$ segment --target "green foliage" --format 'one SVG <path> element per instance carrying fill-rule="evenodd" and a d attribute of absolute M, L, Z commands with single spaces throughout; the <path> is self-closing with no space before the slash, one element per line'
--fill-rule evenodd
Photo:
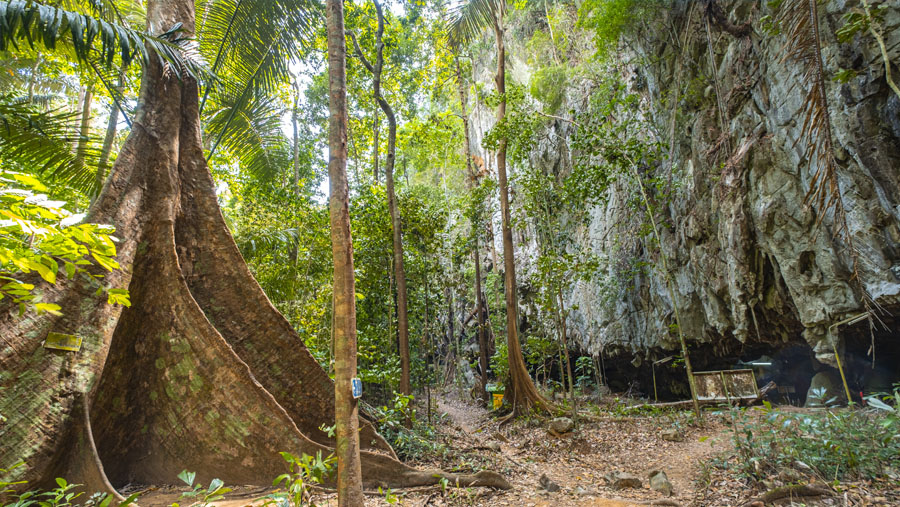
<path fill-rule="evenodd" d="M 391 444 L 398 456 L 405 460 L 412 460 L 423 459 L 430 456 L 445 454 L 447 447 L 438 441 L 438 435 L 434 428 L 417 419 L 412 405 L 413 397 L 394 392 L 390 403 L 379 407 L 373 407 L 369 412 L 375 417 L 378 430 Z M 407 417 L 412 422 L 410 429 L 405 426 Z"/>
<path fill-rule="evenodd" d="M 515 164 L 524 163 L 527 159 L 536 137 L 536 130 L 540 124 L 540 117 L 529 108 L 526 102 L 525 87 L 512 83 L 507 83 L 505 98 L 494 92 L 484 96 L 484 104 L 491 108 L 496 108 L 500 103 L 503 97 L 506 101 L 506 115 L 485 134 L 482 145 L 485 150 L 496 151 L 501 140 L 506 140 L 509 159 Z"/>
<path fill-rule="evenodd" d="M 82 503 L 74 503 L 85 493 L 74 491 L 82 485 L 68 483 L 64 478 L 56 478 L 57 487 L 49 491 L 31 490 L 18 494 L 14 493 L 12 487 L 26 483 L 22 481 L 8 483 L 5 477 L 17 468 L 25 466 L 25 462 L 21 461 L 6 469 L 0 468 L 0 498 L 10 498 L 9 503 L 2 503 L 2 507 L 111 507 L 115 498 L 107 493 L 95 493 Z M 134 504 L 139 495 L 135 493 L 116 505 L 122 507 Z"/>
<path fill-rule="evenodd" d="M 179 44 L 184 41 L 180 34 L 182 30 L 180 22 L 158 36 L 147 35 L 124 26 L 83 14 L 36 2 L 16 1 L 2 1 L 0 5 L 0 52 L 19 48 L 18 43 L 25 40 L 32 50 L 36 42 L 51 51 L 61 49 L 71 50 L 75 57 L 82 62 L 94 61 L 112 67 L 118 55 L 124 67 L 136 59 L 146 66 L 154 56 L 178 75 L 185 69 L 193 76 L 200 76 L 200 68 L 192 59 L 184 58 Z"/>
<path fill-rule="evenodd" d="M 0 173 L 0 284 L 0 299 L 9 298 L 19 305 L 20 315 L 30 308 L 38 312 L 60 313 L 60 306 L 51 302 L 45 302 L 33 283 L 25 281 L 23 275 L 37 273 L 47 284 L 56 284 L 58 272 L 71 279 L 81 275 L 97 281 L 104 276 L 89 268 L 99 266 L 108 272 L 120 268 L 116 258 L 114 227 L 97 224 L 78 224 L 82 216 L 72 214 L 63 208 L 64 202 L 49 200 L 45 194 L 34 193 L 48 190 L 40 181 L 30 175 L 8 171 Z M 108 303 L 130 306 L 127 290 L 111 288 L 107 290 Z"/>
<path fill-rule="evenodd" d="M 896 456 L 900 455 L 900 427 L 896 412 L 877 410 L 832 409 L 801 413 L 776 410 L 768 404 L 762 410 L 762 419 L 746 413 L 735 421 L 733 437 L 739 471 L 750 477 L 762 479 L 786 469 L 792 468 L 802 473 L 811 471 L 824 481 L 881 477 L 898 473 Z"/>
<path fill-rule="evenodd" d="M 501 10 L 505 8 L 505 0 L 467 0 L 457 4 L 450 13 L 447 28 L 448 37 L 451 45 L 457 48 L 466 43 L 472 42 L 482 34 L 486 28 L 492 27 L 501 14 Z"/>
<path fill-rule="evenodd" d="M 408 417 L 414 424 L 415 420 L 415 414 L 410 404 L 413 399 L 413 395 L 405 395 L 401 393 L 395 392 L 390 405 L 384 405 L 376 409 L 373 414 L 376 418 L 379 429 L 385 436 L 390 435 L 396 435 L 401 429 Z"/>
<path fill-rule="evenodd" d="M 884 17 L 889 8 L 886 3 L 884 4 L 874 5 L 870 8 L 868 13 L 862 9 L 855 8 L 844 14 L 841 19 L 844 23 L 835 33 L 836 37 L 839 42 L 846 43 L 851 41 L 856 34 L 868 30 L 873 23 L 879 25 L 883 23 Z"/>
<path fill-rule="evenodd" d="M 41 104 L 28 102 L 26 97 L 17 96 L 20 90 L 14 90 L 0 96 L 0 157 L 6 163 L 39 175 L 49 182 L 62 183 L 81 188 L 88 188 L 93 185 L 95 172 L 91 166 L 95 167 L 100 151 L 94 148 L 95 143 L 86 143 L 81 153 L 84 163 L 78 164 L 71 145 L 76 141 L 71 134 L 79 114 L 57 110 L 48 110 Z"/>
<path fill-rule="evenodd" d="M 288 464 L 289 472 L 278 476 L 273 482 L 273 486 L 282 486 L 285 491 L 277 491 L 264 497 L 264 505 L 274 505 L 280 507 L 301 507 L 306 506 L 315 507 L 315 503 L 310 500 L 309 486 L 321 484 L 331 475 L 335 472 L 337 458 L 332 454 L 324 458 L 319 450 L 314 457 L 304 453 L 299 458 L 292 454 L 285 452 L 280 453 Z"/>
<path fill-rule="evenodd" d="M 490 359 L 490 367 L 497 379 L 497 383 L 506 385 L 509 375 L 508 348 L 505 341 L 497 341 L 495 345 L 495 352 Z"/>
<path fill-rule="evenodd" d="M 595 34 L 595 44 L 599 54 L 604 55 L 614 50 L 623 35 L 627 35 L 637 27 L 641 21 L 650 18 L 665 5 L 664 0 L 584 0 L 579 10 L 579 25 L 586 29 L 593 30 Z"/>
<path fill-rule="evenodd" d="M 543 104 L 546 111 L 552 113 L 558 110 L 562 104 L 566 88 L 568 78 L 565 65 L 553 65 L 536 70 L 532 76 L 529 91 L 532 96 Z"/>
<path fill-rule="evenodd" d="M 575 366 L 576 384 L 582 389 L 594 382 L 594 366 L 592 358 L 588 356 L 581 356 L 576 359 Z"/>
<path fill-rule="evenodd" d="M 215 502 L 223 499 L 225 494 L 231 491 L 231 488 L 225 487 L 223 481 L 216 478 L 211 481 L 209 486 L 205 488 L 199 483 L 195 484 L 196 473 L 184 470 L 177 475 L 180 480 L 192 488 L 190 491 L 183 492 L 181 496 L 186 499 L 192 499 L 196 498 L 197 500 L 191 503 L 192 506 L 207 507 Z M 179 503 L 173 503 L 170 507 L 179 507 Z"/>

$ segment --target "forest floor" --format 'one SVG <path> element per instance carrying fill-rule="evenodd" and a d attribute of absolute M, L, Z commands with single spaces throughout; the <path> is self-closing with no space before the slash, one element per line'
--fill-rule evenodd
<path fill-rule="evenodd" d="M 726 410 L 707 413 L 701 425 L 689 410 L 628 411 L 625 401 L 608 395 L 600 405 L 595 400 L 580 407 L 578 422 L 573 431 L 557 437 L 547 430 L 548 420 L 523 418 L 502 426 L 489 410 L 451 391 L 435 397 L 432 422 L 436 432 L 410 464 L 423 469 L 438 469 L 463 473 L 487 469 L 503 473 L 514 488 L 506 491 L 477 488 L 436 487 L 388 492 L 396 498 L 389 498 L 385 492 L 368 494 L 367 505 L 386 505 L 435 506 L 454 505 L 548 507 L 552 506 L 617 507 L 645 505 L 694 506 L 738 506 L 747 504 L 764 492 L 767 486 L 744 479 L 730 467 L 721 465 L 734 461 L 730 413 Z M 785 498 L 779 501 L 784 505 L 900 505 L 900 491 L 880 491 L 869 482 L 845 485 L 843 495 L 824 497 Z M 235 492 L 214 505 L 221 507 L 242 507 L 246 505 L 263 505 L 257 499 L 267 493 L 266 488 L 236 488 Z M 169 505 L 180 500 L 176 489 L 164 489 L 146 493 L 139 502 L 143 505 Z M 604 477 L 615 472 L 629 473 L 640 479 L 640 486 L 616 490 Z M 671 497 L 651 489 L 648 476 L 655 470 L 664 471 L 674 491 Z M 336 505 L 335 494 L 313 489 L 312 500 L 319 506 Z"/>

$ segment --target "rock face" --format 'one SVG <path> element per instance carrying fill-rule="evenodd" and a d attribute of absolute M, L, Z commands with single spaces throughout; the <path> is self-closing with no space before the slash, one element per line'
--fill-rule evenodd
<path fill-rule="evenodd" d="M 637 233 L 644 215 L 630 203 L 637 190 L 625 179 L 610 184 L 605 202 L 589 210 L 587 222 L 572 221 L 573 249 L 588 247 L 602 259 L 599 274 L 590 281 L 574 283 L 565 295 L 571 336 L 583 352 L 630 356 L 635 366 L 678 349 L 672 303 L 659 262 L 660 249 L 668 260 L 684 330 L 692 348 L 709 350 L 715 356 L 739 355 L 747 346 L 808 344 L 819 361 L 834 366 L 833 345 L 850 335 L 869 333 L 866 321 L 846 322 L 865 311 L 860 288 L 886 309 L 900 309 L 900 99 L 887 86 L 879 47 L 867 31 L 844 43 L 836 41 L 835 31 L 845 24 L 841 17 L 859 4 L 851 0 L 834 0 L 821 4 L 819 14 L 826 85 L 840 189 L 850 237 L 860 256 L 858 284 L 853 281 L 847 238 L 835 233 L 834 213 L 828 212 L 817 225 L 818 212 L 805 203 L 817 162 L 806 158 L 807 139 L 803 133 L 803 109 L 810 84 L 800 63 L 784 58 L 785 30 L 775 33 L 766 23 L 776 16 L 766 1 L 718 1 L 731 23 L 751 22 L 751 34 L 736 37 L 712 24 L 710 47 L 702 2 L 669 2 L 659 21 L 685 41 L 684 51 L 669 39 L 644 33 L 628 41 L 637 65 L 621 64 L 617 69 L 640 100 L 641 111 L 654 125 L 673 161 L 648 170 L 671 183 L 671 199 L 660 203 L 661 244 Z M 527 159 L 551 177 L 569 175 L 578 154 L 571 143 L 576 126 L 563 120 L 549 120 Z M 524 319 L 549 321 L 527 302 L 536 247 L 531 229 L 516 235 Z M 900 0 L 886 0 L 882 26 L 889 58 L 900 63 Z M 595 88 L 588 80 L 570 80 L 560 112 L 585 110 Z M 510 43 L 512 78 L 528 83 L 529 73 L 523 47 Z M 673 123 L 671 100 L 678 66 L 682 66 L 677 117 Z M 476 113 L 476 143 L 491 123 L 489 112 Z M 843 83 L 833 79 L 842 70 L 850 77 Z M 575 31 L 571 36 L 589 39 L 589 35 Z M 483 65 L 482 74 L 487 77 L 491 65 Z M 676 135 L 670 148 L 669 129 Z"/>

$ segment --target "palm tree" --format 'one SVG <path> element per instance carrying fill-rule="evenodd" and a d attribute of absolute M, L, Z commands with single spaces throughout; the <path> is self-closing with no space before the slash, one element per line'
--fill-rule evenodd
<path fill-rule="evenodd" d="M 507 139 L 500 137 L 496 154 L 501 208 L 507 318 L 507 335 L 509 374 L 506 396 L 513 408 L 512 417 L 534 408 L 549 409 L 551 405 L 538 392 L 527 370 L 518 336 L 517 324 L 518 318 L 515 265 L 509 203 L 509 198 L 506 163 Z M 497 48 L 497 71 L 495 77 L 496 91 L 500 99 L 496 113 L 497 125 L 502 124 L 506 114 L 505 76 L 504 16 L 506 11 L 506 0 L 468 0 L 453 10 L 448 28 L 451 45 L 457 48 L 480 35 L 487 29 L 493 29 Z"/>

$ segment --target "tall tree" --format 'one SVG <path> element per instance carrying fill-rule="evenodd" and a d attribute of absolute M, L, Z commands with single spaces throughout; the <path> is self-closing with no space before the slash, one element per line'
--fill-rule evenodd
<path fill-rule="evenodd" d="M 518 336 L 518 305 L 513 239 L 512 235 L 506 162 L 507 138 L 500 136 L 496 156 L 499 185 L 504 266 L 505 295 L 507 314 L 507 338 L 509 369 L 509 379 L 505 394 L 513 408 L 512 417 L 535 408 L 546 409 L 550 406 L 537 390 L 527 370 Z M 452 45 L 458 48 L 463 43 L 481 35 L 485 29 L 492 29 L 497 47 L 497 69 L 495 77 L 495 85 L 499 100 L 496 112 L 497 125 L 503 125 L 506 114 L 504 19 L 506 8 L 506 0 L 468 0 L 456 9 L 449 25 L 449 33 Z"/>
<path fill-rule="evenodd" d="M 388 120 L 388 151 L 384 168 L 385 174 L 385 183 L 392 229 L 393 265 L 397 288 L 397 308 L 399 349 L 401 362 L 401 370 L 400 391 L 406 395 L 411 395 L 408 305 L 408 293 L 403 251 L 401 218 L 396 197 L 393 172 L 395 163 L 397 124 L 395 113 L 383 95 L 381 85 L 384 60 L 383 50 L 384 16 L 382 7 L 378 0 L 373 0 L 377 15 L 377 28 L 375 36 L 376 57 L 373 65 L 363 53 L 355 34 L 349 32 L 357 53 L 360 60 L 373 77 L 373 86 L 375 99 Z"/>
<path fill-rule="evenodd" d="M 352 397 L 351 382 L 357 372 L 355 285 L 349 211 L 349 187 L 346 174 L 347 156 L 346 55 L 342 0 L 328 0 L 326 4 L 327 14 L 327 38 L 329 78 L 329 171 L 331 196 L 329 201 L 334 272 L 334 307 L 333 326 L 335 366 L 335 404 L 338 469 L 338 503 L 342 506 L 364 506 L 358 434 L 357 401 Z"/>

